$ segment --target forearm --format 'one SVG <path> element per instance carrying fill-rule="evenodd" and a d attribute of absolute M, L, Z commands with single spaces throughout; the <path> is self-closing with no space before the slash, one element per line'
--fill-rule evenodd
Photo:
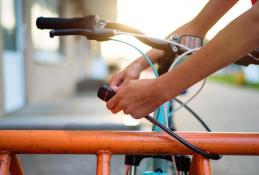
<path fill-rule="evenodd" d="M 197 36 L 203 38 L 211 27 L 237 2 L 237 0 L 210 0 L 197 16 L 192 20 L 181 27 L 169 35 L 171 35 L 175 33 L 179 35 L 180 36 L 184 34 L 192 35 Z M 163 55 L 163 51 L 162 51 L 155 49 L 151 49 L 147 54 L 153 63 L 156 63 L 159 58 Z M 144 58 L 145 57 L 140 57 L 135 61 L 132 63 L 140 66 L 142 70 L 146 69 L 149 65 Z"/>
<path fill-rule="evenodd" d="M 259 46 L 259 2 L 254 7 L 239 17 L 231 23 L 224 29 L 220 32 L 206 45 L 195 54 L 191 56 L 187 61 L 177 67 L 172 71 L 162 76 L 158 79 L 160 87 L 160 90 L 162 90 L 166 93 L 164 98 L 167 100 L 173 98 L 192 85 L 197 82 L 201 80 L 214 72 L 235 61 L 249 52 L 253 50 Z"/>
<path fill-rule="evenodd" d="M 212 26 L 217 23 L 217 22 L 230 8 L 234 6 L 238 0 L 210 0 L 206 5 L 194 19 L 189 22 L 192 23 L 192 26 L 195 26 L 193 30 L 196 30 L 194 31 L 198 36 L 202 36 L 204 37 L 209 30 L 210 30 Z"/>
<path fill-rule="evenodd" d="M 162 57 L 162 56 L 164 52 L 160 50 L 156 49 L 151 49 L 151 50 L 146 53 L 146 54 L 150 59 L 152 63 L 156 63 L 159 58 Z M 138 58 L 133 62 L 130 64 L 133 65 L 138 66 L 140 70 L 143 70 L 147 68 L 148 66 L 149 68 L 149 64 L 143 56 L 142 56 Z"/>

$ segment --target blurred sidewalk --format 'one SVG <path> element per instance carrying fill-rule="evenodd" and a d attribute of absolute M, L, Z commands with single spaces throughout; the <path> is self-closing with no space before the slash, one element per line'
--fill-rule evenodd
<path fill-rule="evenodd" d="M 30 105 L 16 112 L 2 118 L 0 118 L 0 129 L 60 129 L 93 130 L 138 130 L 138 122 L 129 117 L 122 114 L 114 115 L 106 109 L 105 103 L 96 96 L 96 91 L 91 89 L 82 93 L 78 93 L 73 97 L 66 99 Z M 76 175 L 95 174 L 96 164 L 96 155 L 19 155 L 26 175 L 47 175 L 45 174 L 54 175 L 67 175 L 71 174 Z M 112 156 L 111 170 L 111 174 L 116 175 L 124 174 L 124 156 L 115 155 L 117 156 Z"/>
<path fill-rule="evenodd" d="M 88 130 L 129 130 L 133 130 L 137 129 L 138 125 L 138 121 L 134 120 L 130 116 L 125 116 L 121 113 L 116 115 L 114 115 L 106 108 L 105 103 L 96 96 L 96 91 L 86 91 L 86 92 L 77 94 L 73 97 L 66 99 L 42 103 L 37 104 L 29 105 L 18 111 L 8 115 L 0 119 L 0 128 L 3 129 L 65 129 Z"/>
<path fill-rule="evenodd" d="M 190 102 L 189 106 L 193 108 L 214 132 L 259 132 L 259 92 L 258 90 L 241 87 L 226 85 L 208 81 L 201 93 L 192 101 Z M 259 156 L 223 156 L 223 158 L 218 161 L 212 161 L 212 174 L 237 175 L 254 175 L 259 173 Z M 175 119 L 177 127 L 180 130 L 197 131 L 204 130 L 194 117 L 184 110 L 180 110 L 176 115 Z M 191 91 L 190 94 L 194 94 Z"/>

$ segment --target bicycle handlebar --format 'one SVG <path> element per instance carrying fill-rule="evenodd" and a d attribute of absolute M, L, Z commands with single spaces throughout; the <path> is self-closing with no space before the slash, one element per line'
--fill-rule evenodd
<path fill-rule="evenodd" d="M 58 30 L 54 30 L 50 31 L 50 37 L 53 38 L 55 36 L 60 36 L 75 35 L 79 35 L 87 37 L 87 39 L 92 40 L 103 41 L 108 39 L 106 38 L 109 38 L 115 35 L 115 31 L 110 29 L 95 29 L 91 30 L 81 29 L 56 29 Z"/>
<path fill-rule="evenodd" d="M 37 18 L 36 23 L 37 27 L 40 29 L 81 29 L 92 29 L 98 22 L 100 20 L 98 16 L 94 15 L 90 15 L 85 17 L 67 18 L 55 18 L 41 17 Z"/>
<path fill-rule="evenodd" d="M 79 35 L 86 36 L 88 39 L 100 41 L 109 40 L 112 36 L 126 33 L 119 33 L 121 32 L 126 32 L 127 34 L 131 34 L 136 38 L 142 42 L 154 48 L 166 51 L 172 51 L 170 43 L 160 39 L 152 38 L 147 36 L 142 32 L 136 29 L 126 25 L 117 23 L 111 23 L 101 19 L 96 15 L 90 15 L 85 17 L 69 18 L 55 18 L 41 17 L 37 18 L 36 22 L 36 26 L 40 29 L 55 29 L 50 32 L 50 37 L 58 36 L 73 35 Z M 114 30 L 120 31 L 115 34 Z"/>
<path fill-rule="evenodd" d="M 39 17 L 36 22 L 37 27 L 40 29 L 55 29 L 50 32 L 50 37 L 58 36 L 71 35 L 81 35 L 87 37 L 87 39 L 97 40 L 98 41 L 109 40 L 113 36 L 122 34 L 131 35 L 135 37 L 144 43 L 153 47 L 159 49 L 167 51 L 172 51 L 172 46 L 179 46 L 183 48 L 188 48 L 183 45 L 173 42 L 166 40 L 149 37 L 144 34 L 138 30 L 121 24 L 115 23 L 107 23 L 106 21 L 100 20 L 98 16 L 94 15 L 84 17 L 80 18 L 49 18 Z M 144 117 L 151 122 L 159 127 L 170 135 L 176 138 L 180 142 L 195 152 L 207 158 L 216 160 L 221 158 L 221 156 L 217 154 L 212 154 L 205 151 L 201 150 L 180 137 L 159 123 L 151 117 L 149 116 Z M 98 91 L 98 96 L 103 98 L 106 102 L 108 96 L 110 92 L 109 87 L 102 87 L 107 90 Z"/>

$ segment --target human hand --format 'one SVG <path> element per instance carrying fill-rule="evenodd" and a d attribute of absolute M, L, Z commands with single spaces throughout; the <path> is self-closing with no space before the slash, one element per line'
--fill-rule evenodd
<path fill-rule="evenodd" d="M 183 35 L 190 35 L 202 38 L 204 38 L 206 34 L 206 31 L 201 30 L 199 26 L 195 21 L 191 21 L 187 23 L 186 23 L 178 28 L 172 32 L 169 36 L 171 36 L 175 34 L 179 36 L 179 37 Z"/>
<path fill-rule="evenodd" d="M 179 43 L 191 48 L 201 47 L 202 46 L 198 44 L 202 44 L 202 38 L 203 38 L 205 34 L 201 32 L 200 31 L 196 25 L 191 21 L 190 21 L 177 29 L 168 36 L 167 39 L 170 39 L 171 37 L 172 36 L 177 35 L 179 40 Z M 163 54 L 163 56 L 158 59 L 157 62 L 159 66 L 158 71 L 159 75 L 161 75 L 167 72 L 171 65 L 174 61 L 177 53 L 169 50 Z M 186 40 L 187 39 L 180 37 L 184 35 L 189 35 L 189 37 L 187 38 L 193 37 L 193 38 Z M 198 39 L 197 38 L 201 39 L 200 42 L 201 43 L 193 42 L 193 39 L 194 38 Z"/>
<path fill-rule="evenodd" d="M 141 118 L 148 114 L 149 114 L 156 110 L 157 107 L 165 101 L 159 89 L 159 84 L 156 79 L 146 79 L 142 80 L 132 80 L 128 81 L 128 83 L 118 88 L 117 93 L 113 98 L 106 103 L 107 108 L 113 113 L 117 113 L 121 111 L 122 111 L 126 114 L 128 114 L 132 115 L 135 119 Z"/>
<path fill-rule="evenodd" d="M 247 66 L 251 64 L 259 65 L 259 51 L 258 49 L 255 51 L 251 52 L 251 53 L 244 56 L 240 59 L 235 62 L 235 64 L 246 66 Z"/>
<path fill-rule="evenodd" d="M 136 79 L 139 79 L 140 74 L 142 70 L 140 66 L 136 63 L 132 62 L 134 63 L 132 63 L 124 69 L 123 70 L 112 75 L 111 80 L 110 78 L 109 85 L 112 86 L 117 86 L 117 87 L 127 83 L 128 81 Z"/>

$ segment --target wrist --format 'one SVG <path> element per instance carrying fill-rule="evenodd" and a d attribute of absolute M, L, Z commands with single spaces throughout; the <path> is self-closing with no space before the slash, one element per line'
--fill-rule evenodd
<path fill-rule="evenodd" d="M 177 87 L 177 85 L 171 83 L 173 79 L 173 77 L 172 79 L 168 73 L 164 74 L 155 80 L 157 80 L 156 84 L 160 85 L 159 86 L 158 92 L 162 93 L 161 94 L 160 97 L 161 95 L 161 100 L 164 102 L 168 101 L 176 97 L 177 96 L 179 91 L 179 87 Z"/>
<path fill-rule="evenodd" d="M 135 71 L 135 72 L 140 74 L 145 68 L 144 67 L 141 62 L 137 59 L 137 60 L 133 62 L 129 65 L 126 67 L 128 68 Z"/>
<path fill-rule="evenodd" d="M 168 92 L 167 83 L 163 82 L 164 81 L 160 79 L 162 78 L 156 78 L 151 85 L 153 93 L 157 100 L 159 105 L 171 99 Z"/>
<path fill-rule="evenodd" d="M 138 58 L 135 62 L 135 66 L 141 71 L 145 70 L 149 65 L 145 58 L 142 56 Z"/>
<path fill-rule="evenodd" d="M 183 35 L 189 35 L 196 36 L 202 38 L 204 38 L 207 32 L 205 28 L 197 21 L 199 20 L 194 19 L 190 21 L 179 28 L 170 34 L 170 36 L 175 35 L 173 34 L 177 34 L 179 37 Z"/>
<path fill-rule="evenodd" d="M 146 53 L 147 56 L 153 64 L 155 64 L 159 58 L 163 56 L 164 52 L 161 50 L 156 49 L 152 49 Z M 142 56 L 140 57 L 135 61 L 132 63 L 138 65 L 141 70 L 142 71 L 146 69 L 146 68 L 150 66 L 147 60 Z"/>
<path fill-rule="evenodd" d="M 203 22 L 199 21 L 199 20 L 195 18 L 188 23 L 189 27 L 192 31 L 191 30 L 191 34 L 199 37 L 204 38 L 207 33 L 209 29 L 206 28 L 203 24 Z"/>

